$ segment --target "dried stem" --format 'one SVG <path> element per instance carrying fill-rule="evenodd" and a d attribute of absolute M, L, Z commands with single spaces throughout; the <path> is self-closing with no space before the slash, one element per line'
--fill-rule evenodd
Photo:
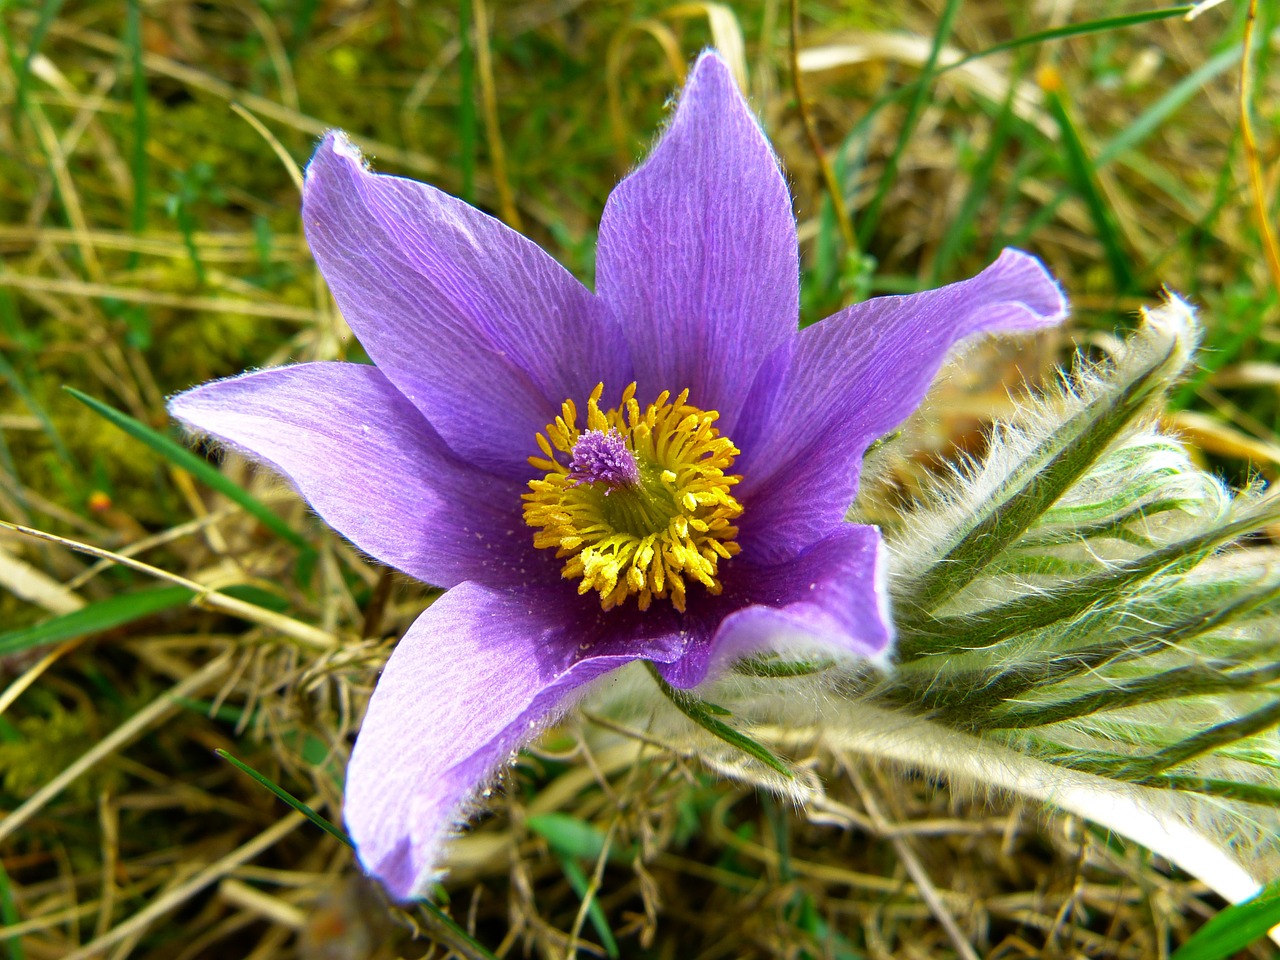
<path fill-rule="evenodd" d="M 799 63 L 799 0 L 790 0 L 790 43 L 789 52 L 792 83 L 799 115 L 812 151 L 821 171 L 824 182 L 832 203 L 835 216 L 847 250 L 852 254 L 858 250 L 857 240 L 853 231 L 842 189 L 837 180 L 834 169 L 826 155 L 817 134 L 815 124 L 807 104 L 803 88 Z"/>
<path fill-rule="evenodd" d="M 1257 0 L 1250 0 L 1244 32 L 1240 80 L 1240 117 L 1243 148 L 1263 247 L 1275 291 L 1280 295 L 1280 246 L 1267 209 L 1266 195 L 1257 142 L 1254 133 L 1250 113 L 1252 86 L 1252 47 L 1257 18 Z"/>

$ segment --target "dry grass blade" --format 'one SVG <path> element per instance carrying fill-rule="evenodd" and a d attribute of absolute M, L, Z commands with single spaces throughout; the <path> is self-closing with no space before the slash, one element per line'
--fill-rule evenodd
<path fill-rule="evenodd" d="M 0 659 L 0 810 L 15 811 L 0 829 L 0 957 L 162 960 L 315 958 L 324 924 L 338 921 L 361 960 L 448 952 L 450 931 L 417 917 L 398 927 L 348 850 L 303 826 L 214 752 L 238 755 L 290 797 L 311 797 L 336 818 L 349 750 L 388 652 L 434 595 L 303 518 L 305 506 L 243 457 L 227 455 L 213 474 L 269 503 L 304 547 L 164 457 L 159 462 L 64 395 L 65 384 L 160 432 L 164 398 L 208 380 L 293 362 L 368 360 L 331 298 L 299 224 L 300 165 L 326 129 L 348 127 L 377 170 L 417 176 L 516 225 L 591 289 L 601 205 L 670 118 L 670 100 L 699 51 L 716 47 L 742 86 L 783 164 L 800 224 L 801 311 L 806 325 L 875 295 L 908 293 L 976 274 L 1007 244 L 1034 252 L 1062 281 L 1076 308 L 1070 338 L 1100 356 L 1165 282 L 1200 305 L 1210 347 L 1172 416 L 1194 461 L 1241 481 L 1280 472 L 1280 335 L 1276 307 L 1275 186 L 1268 169 L 1280 74 L 1265 45 L 1279 22 L 1275 4 L 1198 2 L 1189 28 L 1171 1 L 1128 13 L 1088 4 L 1027 5 L 995 0 L 871 6 L 828 0 L 734 2 L 531 0 L 463 3 L 37 0 L 0 18 L 0 82 L 12 114 L 0 132 L 0 515 L 25 527 L 0 529 L 0 617 L 12 651 Z M 794 759 L 802 813 L 742 784 L 763 769 L 678 715 L 659 723 L 645 681 L 591 702 L 588 717 L 548 731 L 485 802 L 486 815 L 448 849 L 446 887 L 458 922 L 504 956 L 560 957 L 614 947 L 620 957 L 1100 958 L 1146 960 L 1187 941 L 1217 904 L 1199 880 L 1048 805 L 1090 810 L 1239 898 L 1255 880 L 1185 821 L 1147 804 L 1149 786 L 1113 796 L 1087 775 L 1014 768 L 995 756 L 972 757 L 969 781 L 1033 778 L 1046 790 L 1024 805 L 910 771 L 913 756 L 955 762 L 961 747 L 906 729 L 831 729 L 825 743 L 793 723 L 770 740 Z M 888 523 L 939 464 L 989 449 L 983 427 L 1052 376 L 1064 340 L 985 349 L 956 364 L 882 475 L 874 518 Z M 1045 64 L 1057 69 L 1092 170 L 1084 181 L 1064 166 L 1059 131 L 1031 77 Z M 1106 269 L 1084 182 L 1120 226 L 1133 289 L 1120 291 Z M 171 697 L 208 667 L 223 672 L 177 710 Z M 565 832 L 552 840 L 529 823 L 548 814 Z M 1261 815 L 1238 821 L 1238 840 L 1260 832 Z M 793 12 L 809 46 L 787 49 Z"/>
<path fill-rule="evenodd" d="M 304 184 L 304 180 L 302 172 L 297 163 L 281 143 L 261 121 L 242 105 L 236 102 L 232 102 L 229 107 L 250 125 L 266 141 L 289 174 L 290 178 L 301 194 Z"/>
<path fill-rule="evenodd" d="M 694 17 L 705 17 L 711 32 L 713 46 L 729 66 L 739 86 L 745 93 L 748 89 L 748 82 L 746 62 L 746 45 L 738 18 L 731 7 L 723 3 L 707 2 L 677 3 L 663 10 L 663 17 L 676 20 Z"/>
<path fill-rule="evenodd" d="M 215 297 L 172 295 L 134 287 L 84 282 L 18 274 L 0 270 L 0 286 L 27 291 L 53 293 L 86 298 L 116 300 L 124 302 L 177 308 L 194 311 L 209 311 L 263 317 L 300 322 L 312 322 L 316 316 L 316 310 L 284 304 L 276 304 L 260 301 Z"/>
<path fill-rule="evenodd" d="M 29 564 L 19 559 L 0 546 L 0 585 L 17 596 L 55 614 L 65 614 L 84 607 L 84 601 L 70 589 Z"/>
<path fill-rule="evenodd" d="M 1253 43 L 1258 15 L 1258 0 L 1249 0 L 1243 39 L 1239 93 L 1239 106 L 1240 126 L 1246 166 L 1253 198 L 1257 227 L 1261 236 L 1264 255 L 1270 272 L 1274 293 L 1280 297 L 1280 247 L 1267 200 L 1261 160 L 1251 118 L 1253 83 Z"/>
<path fill-rule="evenodd" d="M 790 0 L 790 19 L 789 42 L 791 81 L 796 100 L 796 106 L 812 154 L 820 169 L 826 189 L 846 251 L 851 253 L 857 250 L 857 241 L 849 215 L 843 189 L 836 176 L 834 168 L 821 142 L 805 95 L 800 57 L 800 9 L 799 0 Z"/>
<path fill-rule="evenodd" d="M 159 897 L 127 920 L 85 946 L 65 956 L 62 960 L 90 960 L 124 940 L 144 930 L 166 914 L 180 906 L 200 891 L 221 879 L 234 870 L 268 850 L 307 820 L 304 816 L 295 812 L 287 815 L 252 840 L 211 864 L 186 881 Z"/>
<path fill-rule="evenodd" d="M 499 117 L 489 32 L 487 7 L 484 0 L 471 0 L 474 18 L 476 63 L 479 79 L 486 134 L 502 218 L 509 226 L 516 230 L 522 229 L 521 217 L 516 206 L 508 174 L 506 154 Z"/>
<path fill-rule="evenodd" d="M 192 602 L 197 605 L 219 610 L 271 629 L 309 647 L 327 650 L 337 646 L 339 641 L 334 635 L 289 617 L 227 595 L 197 582 L 115 552 L 20 525 L 0 521 L 0 526 L 29 537 L 60 545 L 69 549 L 113 562 L 193 591 L 195 595 Z"/>
<path fill-rule="evenodd" d="M 334 125 L 288 108 L 273 100 L 239 89 L 206 73 L 157 54 L 146 52 L 141 60 L 147 70 L 174 79 L 195 89 L 218 97 L 230 103 L 237 102 L 255 113 L 316 137 L 321 136 Z M 420 153 L 404 150 L 385 142 L 365 137 L 354 137 L 355 142 L 369 155 L 374 155 L 424 176 L 439 175 L 442 171 L 438 164 Z M 98 51 L 119 57 L 123 51 L 122 45 L 111 37 L 59 20 L 52 26 L 51 32 L 74 40 Z"/>
<path fill-rule="evenodd" d="M 966 960 L 980 960 L 973 946 L 958 925 L 955 918 L 942 901 L 928 873 L 906 837 L 892 836 L 891 842 L 908 873 L 916 884 L 922 898 L 943 927 L 959 955 Z M 868 815 L 878 831 L 883 835 L 890 833 L 891 827 L 862 776 L 855 768 L 849 768 L 848 773 L 860 796 Z"/>
<path fill-rule="evenodd" d="M 179 700 L 195 695 L 223 676 L 230 667 L 233 658 L 231 652 L 225 652 L 137 712 L 59 774 L 14 811 L 0 821 L 0 843 L 12 835 L 64 789 L 96 764 L 128 744 L 152 725 L 180 708 Z"/>
<path fill-rule="evenodd" d="M 46 671 L 56 662 L 75 649 L 84 641 L 80 637 L 62 643 L 44 656 L 15 679 L 0 695 L 0 715 L 4 714 L 13 703 L 26 690 Z"/>

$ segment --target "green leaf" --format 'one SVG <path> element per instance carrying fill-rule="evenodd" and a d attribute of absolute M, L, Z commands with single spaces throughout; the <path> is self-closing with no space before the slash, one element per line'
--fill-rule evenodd
<path fill-rule="evenodd" d="M 1171 790 L 1186 793 L 1197 793 L 1224 800 L 1237 801 L 1280 809 L 1280 788 L 1270 787 L 1266 784 L 1180 774 L 1162 774 L 1133 781 L 1142 786 Z"/>
<path fill-rule="evenodd" d="M 1280 724 L 1280 699 L 1259 709 L 1212 726 L 1166 747 L 1147 757 L 1135 759 L 1121 775 L 1128 778 L 1139 772 L 1155 774 L 1186 763 L 1195 758 L 1256 735 Z"/>
<path fill-rule="evenodd" d="M 1048 659 L 1010 667 L 996 660 L 978 669 L 949 670 L 944 676 L 932 671 L 917 679 L 911 667 L 899 672 L 898 683 L 890 687 L 890 693 L 902 693 L 892 699 L 938 711 L 939 717 L 969 729 L 982 729 L 991 722 L 993 710 L 1035 689 L 1042 690 L 1107 666 L 1160 653 L 1236 621 L 1280 598 L 1280 585 L 1249 593 L 1224 605 L 1218 600 L 1176 623 L 1164 625 L 1154 631 L 1134 636 L 1124 633 L 1097 642 L 1059 651 Z M 933 667 L 930 659 L 915 662 L 923 669 Z"/>
<path fill-rule="evenodd" d="M 734 671 L 746 676 L 774 679 L 783 679 L 814 675 L 835 667 L 835 660 L 825 659 L 809 661 L 789 661 L 771 654 L 739 659 L 734 666 Z"/>
<path fill-rule="evenodd" d="M 0 633 L 0 655 L 10 655 L 41 645 L 55 643 L 90 634 L 102 632 L 186 603 L 194 596 L 192 591 L 184 587 L 172 586 L 146 589 L 120 595 L 88 605 L 79 610 L 56 617 L 36 625 Z"/>
<path fill-rule="evenodd" d="M 587 860 L 597 860 L 605 846 L 605 833 L 595 826 L 569 814 L 553 812 L 526 817 L 527 827 L 542 837 L 560 854 Z"/>
<path fill-rule="evenodd" d="M 315 553 L 314 548 L 273 511 L 229 479 L 206 461 L 173 440 L 109 405 L 69 386 L 63 386 L 64 390 L 124 432 L 140 441 L 174 465 L 189 472 L 211 488 L 227 496 L 283 539 L 297 547 L 305 554 Z"/>
<path fill-rule="evenodd" d="M 20 922 L 21 918 L 14 899 L 9 878 L 1 863 L 0 866 L 0 919 L 6 927 L 11 927 Z M 21 936 L 10 936 L 4 940 L 9 958 L 9 960 L 26 960 Z"/>
<path fill-rule="evenodd" d="M 587 908 L 587 916 L 599 936 L 608 956 L 615 959 L 619 957 L 618 946 L 598 900 L 593 896 Z M 582 870 L 572 858 L 561 854 L 558 858 L 567 879 L 579 897 L 585 900 L 589 887 L 589 882 Z"/>
<path fill-rule="evenodd" d="M 701 726 L 713 735 L 754 758 L 789 779 L 794 779 L 794 773 L 787 764 L 758 742 L 734 729 L 716 718 L 715 714 L 728 715 L 724 709 L 705 702 L 698 698 L 671 687 L 661 676 L 652 662 L 645 661 L 646 666 L 661 690 L 675 706 L 691 720 Z"/>
<path fill-rule="evenodd" d="M 970 615 L 918 620 L 903 628 L 899 638 L 899 660 L 908 663 L 929 655 L 986 648 L 1010 638 L 1080 614 L 1092 606 L 1112 599 L 1131 586 L 1178 565 L 1194 565 L 1215 549 L 1280 519 L 1280 504 L 1271 500 L 1250 511 L 1241 519 L 1175 543 L 1135 560 L 1117 564 L 1110 570 L 1041 594 L 1019 598 Z"/>
<path fill-rule="evenodd" d="M 1053 432 L 986 501 L 975 506 L 976 524 L 954 546 L 917 581 L 908 600 L 908 618 L 903 631 L 904 638 L 911 634 L 910 606 L 927 612 L 981 574 L 984 567 L 1020 538 L 1093 465 L 1122 430 L 1148 407 L 1148 403 L 1166 387 L 1172 371 L 1166 368 L 1177 352 L 1177 344 L 1173 345 L 1117 392 L 1103 391 L 1060 428 Z M 914 658 L 910 642 L 899 644 L 904 661 Z"/>
<path fill-rule="evenodd" d="M 1113 684 L 1067 700 L 1009 710 L 995 717 L 988 725 L 994 729 L 1022 729 L 1053 724 L 1104 711 L 1115 710 L 1163 701 L 1230 692 L 1253 691 L 1280 679 L 1280 663 L 1249 670 L 1229 670 L 1236 662 L 1211 661 L 1206 663 L 1197 663 Z M 1112 775 L 1122 776 L 1125 769 L 1117 768 Z"/>
<path fill-rule="evenodd" d="M 1280 923 L 1280 880 L 1270 884 L 1252 898 L 1224 909 L 1205 924 L 1171 956 L 1168 960 L 1224 960 L 1266 935 L 1270 928 Z"/>
<path fill-rule="evenodd" d="M 145 589 L 119 595 L 93 603 L 70 613 L 54 617 L 36 625 L 0 633 L 0 656 L 10 655 L 36 647 L 103 632 L 163 611 L 186 605 L 197 593 L 183 586 L 164 586 Z M 234 585 L 218 592 L 279 613 L 286 605 L 282 598 L 259 588 L 247 585 Z"/>

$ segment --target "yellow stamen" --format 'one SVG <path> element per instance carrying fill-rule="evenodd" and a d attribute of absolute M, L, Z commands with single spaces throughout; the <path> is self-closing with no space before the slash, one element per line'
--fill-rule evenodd
<path fill-rule="evenodd" d="M 639 608 L 645 611 L 654 599 L 668 598 L 678 611 L 685 611 L 689 580 L 701 583 L 712 595 L 721 593 L 718 565 L 739 553 L 734 522 L 744 508 L 729 493 L 742 477 L 726 473 L 740 451 L 713 426 L 720 414 L 688 405 L 688 389 L 674 397 L 666 390 L 642 410 L 635 398 L 636 383 L 627 386 L 617 407 L 601 410 L 602 383 L 593 390 L 587 405 L 585 430 L 619 436 L 639 470 L 639 483 L 600 479 L 571 472 L 575 446 L 584 434 L 577 424 L 577 408 L 572 400 L 565 400 L 560 416 L 536 440 L 543 455 L 528 458 L 531 465 L 546 475 L 528 482 L 530 492 L 523 495 L 525 522 L 535 529 L 534 547 L 556 550 L 566 579 L 580 579 L 579 594 L 596 591 L 605 611 L 636 595 Z"/>

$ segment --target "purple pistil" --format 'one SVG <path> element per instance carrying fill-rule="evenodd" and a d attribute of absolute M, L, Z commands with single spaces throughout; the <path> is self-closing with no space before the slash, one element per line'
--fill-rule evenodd
<path fill-rule="evenodd" d="M 586 483 L 606 483 L 610 488 L 633 487 L 640 483 L 640 472 L 635 459 L 623 438 L 615 428 L 608 431 L 590 430 L 583 432 L 573 446 L 569 475 L 575 482 L 574 486 Z"/>

